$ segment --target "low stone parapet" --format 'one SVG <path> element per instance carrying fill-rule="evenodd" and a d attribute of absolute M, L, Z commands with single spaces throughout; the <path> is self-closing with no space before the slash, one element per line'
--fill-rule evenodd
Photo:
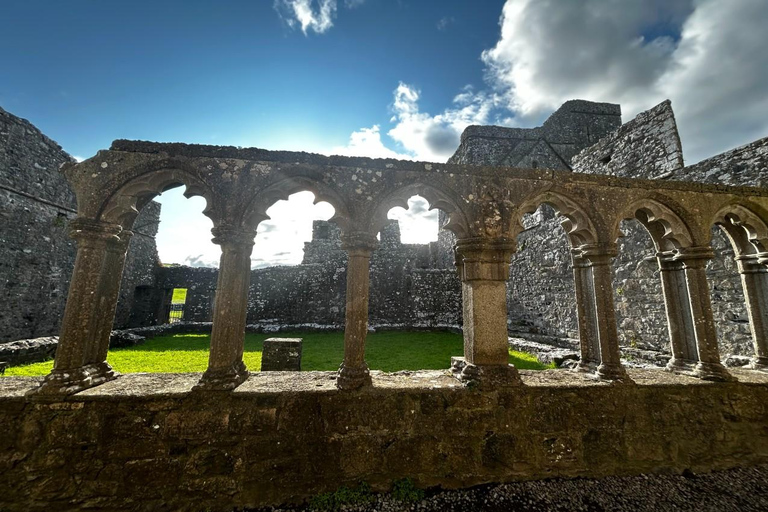
<path fill-rule="evenodd" d="M 390 373 L 371 371 L 373 386 L 351 392 L 336 389 L 334 372 L 256 372 L 231 393 L 191 391 L 201 374 L 130 374 L 54 403 L 31 402 L 24 395 L 42 379 L 9 377 L 0 380 L 0 489 L 1 510 L 177 510 L 185 511 L 245 509 L 301 501 L 312 495 L 366 482 L 375 490 L 386 490 L 395 480 L 410 477 L 418 487 L 460 488 L 485 483 L 560 477 L 596 477 L 650 473 L 700 472 L 768 463 L 768 374 L 751 370 L 733 369 L 739 382 L 708 382 L 659 370 L 628 370 L 634 384 L 611 384 L 563 370 L 521 371 L 522 385 L 513 388 L 484 390 L 464 387 L 446 370 Z"/>

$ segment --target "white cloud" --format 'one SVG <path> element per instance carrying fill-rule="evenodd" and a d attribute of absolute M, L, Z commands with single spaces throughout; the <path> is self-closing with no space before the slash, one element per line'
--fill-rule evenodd
<path fill-rule="evenodd" d="M 299 27 L 305 35 L 311 30 L 318 34 L 322 34 L 331 28 L 337 13 L 337 0 L 275 0 L 273 6 L 279 15 L 287 24 L 291 28 Z M 344 0 L 344 6 L 349 9 L 353 9 L 362 5 L 366 0 Z"/>
<path fill-rule="evenodd" d="M 82 162 L 86 159 L 85 158 L 77 155 L 72 155 L 72 159 L 73 157 L 77 163 Z"/>
<path fill-rule="evenodd" d="M 455 21 L 454 17 L 450 17 L 446 16 L 437 21 L 436 28 L 441 31 L 446 31 L 450 25 L 451 25 L 456 22 Z"/>
<path fill-rule="evenodd" d="M 425 244 L 437 240 L 438 230 L 438 210 L 428 211 L 429 205 L 427 200 L 420 196 L 413 196 L 408 201 L 408 209 L 397 207 L 391 209 L 388 213 L 388 218 L 398 220 L 400 227 L 402 243 L 413 244 Z"/>
<path fill-rule="evenodd" d="M 416 159 L 437 162 L 444 162 L 451 156 L 458 146 L 461 132 L 470 124 L 487 124 L 492 121 L 491 114 L 498 101 L 498 96 L 484 92 L 474 92 L 471 87 L 465 87 L 463 91 L 454 98 L 452 106 L 435 115 L 421 112 L 418 103 L 421 92 L 413 86 L 400 82 L 394 93 L 394 100 L 392 105 L 394 126 L 387 134 Z"/>
<path fill-rule="evenodd" d="M 573 98 L 621 103 L 625 120 L 667 98 L 673 101 L 688 164 L 768 134 L 768 56 L 765 26 L 768 22 L 768 3 L 756 0 L 713 0 L 631 1 L 577 0 L 563 2 L 552 0 L 508 0 L 503 9 L 501 20 L 501 36 L 496 46 L 482 53 L 489 82 L 520 124 L 535 124 L 565 101 Z"/>
<path fill-rule="evenodd" d="M 375 125 L 370 128 L 363 128 L 350 134 L 350 140 L 346 146 L 339 146 L 332 149 L 329 154 L 344 156 L 360 156 L 374 158 L 410 159 L 411 155 L 398 153 L 386 147 L 381 140 L 380 129 L 379 125 Z"/>

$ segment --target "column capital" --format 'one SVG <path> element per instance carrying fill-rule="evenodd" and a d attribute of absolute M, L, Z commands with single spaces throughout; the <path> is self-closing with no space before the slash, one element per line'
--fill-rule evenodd
<path fill-rule="evenodd" d="M 682 261 L 676 259 L 676 251 L 661 251 L 656 253 L 657 262 L 658 262 L 660 271 L 664 272 L 667 271 L 676 271 L 683 270 L 684 266 Z"/>
<path fill-rule="evenodd" d="M 214 237 L 211 241 L 218 245 L 240 245 L 253 247 L 254 243 L 254 239 L 256 235 L 256 231 L 248 229 L 242 229 L 229 226 L 215 226 L 211 231 Z"/>
<path fill-rule="evenodd" d="M 508 279 L 510 259 L 516 248 L 515 240 L 508 238 L 490 238 L 472 237 L 458 240 L 455 247 L 456 262 L 462 281 L 481 280 L 504 281 Z"/>
<path fill-rule="evenodd" d="M 710 246 L 693 246 L 691 247 L 681 248 L 673 259 L 684 262 L 685 268 L 704 268 L 709 260 L 711 260 L 714 256 L 714 252 Z"/>
<path fill-rule="evenodd" d="M 579 257 L 584 258 L 590 266 L 605 265 L 610 265 L 613 259 L 617 254 L 616 243 L 600 243 L 598 244 L 584 244 L 573 250 L 579 252 Z"/>
<path fill-rule="evenodd" d="M 120 240 L 118 236 L 121 232 L 123 228 L 119 225 L 86 218 L 77 218 L 69 223 L 69 236 L 79 243 L 86 241 L 111 241 L 116 242 Z"/>
<path fill-rule="evenodd" d="M 369 256 L 371 252 L 377 249 L 379 244 L 376 236 L 364 231 L 355 231 L 347 233 L 343 233 L 341 237 L 342 244 L 341 248 L 351 254 L 356 253 L 355 255 Z"/>
<path fill-rule="evenodd" d="M 739 274 L 768 273 L 768 253 L 756 253 L 758 254 L 742 255 L 736 256 L 735 259 L 737 263 Z"/>

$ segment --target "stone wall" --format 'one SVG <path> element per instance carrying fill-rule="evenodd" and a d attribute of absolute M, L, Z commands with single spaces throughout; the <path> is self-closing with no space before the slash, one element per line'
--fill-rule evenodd
<path fill-rule="evenodd" d="M 683 152 L 670 102 L 666 101 L 603 136 L 600 141 L 584 149 L 569 162 L 575 172 L 614 175 L 633 178 L 694 181 L 732 185 L 765 186 L 768 182 L 768 139 L 763 139 L 684 168 Z M 553 210 L 545 205 L 524 221 L 526 230 L 518 236 L 518 252 L 513 255 L 508 288 L 509 326 L 511 331 L 573 338 L 578 336 L 572 268 L 568 241 Z M 661 285 L 652 241 L 645 229 L 636 220 L 626 220 L 622 225 L 623 236 L 618 241 L 618 255 L 614 262 L 614 288 L 621 343 L 625 347 L 668 351 L 668 335 Z M 712 244 L 716 255 L 707 268 L 722 354 L 753 355 L 753 349 L 742 289 L 733 258 L 733 251 L 724 233 L 717 227 L 712 228 Z M 492 150 L 492 141 L 473 142 L 468 138 L 451 159 L 458 163 L 501 164 L 500 155 Z M 506 129 L 496 127 L 502 135 Z"/>
<path fill-rule="evenodd" d="M 341 248 L 340 230 L 335 224 L 325 221 L 313 221 L 313 239 L 305 244 L 303 263 L 299 265 L 274 267 L 252 270 L 247 321 L 248 325 L 298 325 L 313 324 L 343 328 L 345 313 L 347 255 Z M 382 229 L 380 243 L 371 260 L 370 321 L 372 325 L 399 327 L 453 327 L 461 324 L 461 285 L 454 269 L 435 269 L 436 245 L 401 244 L 398 221 L 391 221 Z M 172 288 L 187 288 L 184 320 L 202 322 L 211 321 L 218 274 L 218 269 L 171 266 L 159 269 L 156 299 L 169 302 Z"/>
<path fill-rule="evenodd" d="M 612 174 L 626 177 L 712 183 L 760 187 L 768 184 L 768 137 L 687 167 L 683 167 L 683 154 L 670 101 L 666 101 L 643 113 L 573 159 L 574 172 Z M 652 239 L 638 221 L 624 221 L 622 227 L 623 237 L 619 239 L 619 254 L 614 263 L 614 286 L 620 335 L 625 346 L 668 350 L 668 334 L 659 274 Z M 754 353 L 742 286 L 733 257 L 733 249 L 722 229 L 712 226 L 712 243 L 715 256 L 708 265 L 707 272 L 722 357 L 732 354 L 748 356 Z"/>
<path fill-rule="evenodd" d="M 559 477 L 595 477 L 649 473 L 701 472 L 768 462 L 768 376 L 755 371 L 735 370 L 739 383 L 708 383 L 658 370 L 629 370 L 637 385 L 619 386 L 595 382 L 572 372 L 556 371 L 521 372 L 524 386 L 495 391 L 468 390 L 445 372 L 413 372 L 407 375 L 373 372 L 373 386 L 353 393 L 336 390 L 332 372 L 269 372 L 254 374 L 232 393 L 192 393 L 200 374 L 131 375 L 78 394 L 64 402 L 30 403 L 22 395 L 40 381 L 35 378 L 4 378 L 0 393 L 0 509 L 11 512 L 33 510 L 223 511 L 301 501 L 312 495 L 365 481 L 375 490 L 387 490 L 395 480 L 410 476 L 418 487 L 458 488 L 486 483 Z"/>
<path fill-rule="evenodd" d="M 65 303 L 76 250 L 74 242 L 68 237 L 68 224 L 76 215 L 76 200 L 64 177 L 58 170 L 61 163 L 74 161 L 58 144 L 44 135 L 28 121 L 16 117 L 0 108 L 0 342 L 57 334 Z M 131 242 L 115 324 L 121 327 L 127 325 L 136 287 L 152 283 L 157 259 L 154 238 L 156 232 L 160 206 L 154 202 L 143 210 L 136 222 L 136 234 Z"/>

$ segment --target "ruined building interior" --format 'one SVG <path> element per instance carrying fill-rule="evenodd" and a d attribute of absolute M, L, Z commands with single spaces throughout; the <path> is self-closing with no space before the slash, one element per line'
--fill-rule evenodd
<path fill-rule="evenodd" d="M 715 469 L 768 461 L 768 192 L 768 138 L 686 167 L 670 102 L 665 101 L 622 125 L 620 106 L 576 100 L 565 103 L 541 127 L 530 129 L 469 126 L 454 156 L 445 164 L 209 146 L 122 140 L 79 164 L 27 122 L 0 110 L 0 194 L 3 218 L 1 334 L 4 347 L 34 353 L 34 339 L 57 334 L 54 369 L 45 379 L 10 379 L 0 395 L 0 419 L 13 430 L 0 458 L 11 497 L 28 505 L 116 503 L 130 493 L 149 511 L 155 499 L 179 508 L 268 506 L 361 479 L 380 485 L 410 473 L 423 485 L 463 486 L 510 479 Z M 185 320 L 210 323 L 211 345 L 207 371 L 202 374 L 117 375 L 106 361 L 113 329 L 165 323 L 170 289 L 188 288 Z M 344 357 L 338 372 L 295 372 L 273 376 L 248 371 L 242 359 L 245 328 L 311 324 L 344 330 Z M 222 257 L 219 270 L 159 265 L 154 241 L 160 210 L 153 197 L 180 184 L 187 194 L 205 197 Z M 334 224 L 316 222 L 301 266 L 250 270 L 250 257 L 258 225 L 274 202 L 306 189 L 335 208 Z M 444 370 L 387 374 L 368 370 L 364 344 L 370 326 L 462 329 L 465 353 Z M 526 372 L 508 364 L 509 334 L 573 348 L 579 355 L 573 371 Z M 441 211 L 439 241 L 421 246 L 400 243 L 398 225 L 387 220 L 387 212 L 417 194 Z M 626 356 L 632 350 L 663 354 L 663 369 L 633 368 Z M 74 475 L 59 471 L 42 452 L 58 453 L 80 465 Z M 44 475 L 46 483 L 23 484 L 28 474 Z M 274 482 L 275 467 L 291 485 Z M 109 471 L 117 457 L 122 471 Z"/>

